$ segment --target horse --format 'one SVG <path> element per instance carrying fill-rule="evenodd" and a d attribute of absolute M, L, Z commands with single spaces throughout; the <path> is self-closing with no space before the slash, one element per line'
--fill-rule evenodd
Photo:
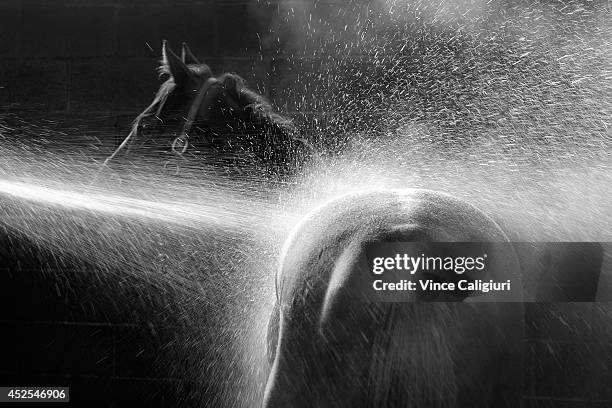
<path fill-rule="evenodd" d="M 344 196 L 315 209 L 295 228 L 284 247 L 276 280 L 277 296 L 268 329 L 268 355 L 270 368 L 263 407 L 517 407 L 522 395 L 523 305 L 521 301 L 520 260 L 509 241 L 508 237 L 498 224 L 474 206 L 446 194 L 425 190 L 368 191 Z M 368 289 L 372 274 L 365 265 L 366 252 L 370 245 L 384 242 L 414 242 L 424 254 L 431 253 L 433 242 L 479 242 L 485 252 L 497 252 L 495 264 L 489 267 L 491 279 L 511 278 L 516 287 L 512 299 L 503 297 L 493 302 L 470 302 L 470 297 L 448 298 L 443 302 L 425 302 L 417 292 L 407 292 L 391 302 L 379 301 Z"/>
<path fill-rule="evenodd" d="M 459 297 L 445 293 L 445 302 L 427 302 L 422 293 L 405 292 L 403 298 L 382 302 L 363 289 L 372 275 L 363 267 L 368 245 L 389 242 L 410 242 L 418 244 L 424 253 L 433 250 L 432 244 L 442 242 L 473 242 L 483 244 L 482 249 L 492 253 L 500 251 L 498 244 L 511 241 L 506 229 L 476 207 L 443 193 L 423 190 L 365 192 L 341 197 L 315 210 L 298 225 L 285 245 L 276 279 L 276 301 L 269 320 L 267 341 L 268 373 L 263 404 L 264 408 L 285 407 L 436 407 L 445 408 L 518 406 L 522 395 L 522 343 L 524 328 L 523 304 L 519 301 L 475 302 L 472 295 Z M 307 144 L 297 133 L 290 120 L 275 112 L 265 99 L 247 86 L 242 78 L 232 72 L 215 76 L 208 65 L 199 61 L 184 43 L 180 58 L 163 42 L 160 75 L 166 77 L 152 102 L 134 121 L 131 132 L 106 162 L 145 144 L 152 145 L 154 151 L 178 161 L 197 156 L 203 150 L 251 152 L 267 163 L 287 163 L 292 152 Z M 532 258 L 547 258 L 548 268 L 563 271 L 559 266 L 566 263 L 562 256 L 552 257 L 549 247 L 539 247 L 537 256 L 513 244 L 504 246 L 490 272 L 493 277 L 511 276 L 520 288 L 525 265 Z M 584 259 L 591 259 L 593 276 L 598 275 L 601 264 L 601 247 L 587 244 Z M 589 286 L 578 300 L 590 299 L 593 295 Z M 566 256 L 567 248 L 557 248 L 557 253 Z M 575 287 L 573 281 L 564 285 L 568 288 Z"/>
<path fill-rule="evenodd" d="M 166 163 L 175 162 L 177 174 L 180 160 L 190 158 L 196 160 L 212 150 L 223 156 L 231 157 L 248 155 L 268 165 L 283 168 L 290 168 L 296 165 L 307 147 L 307 142 L 298 136 L 296 129 L 291 120 L 277 113 L 263 96 L 251 89 L 243 78 L 232 72 L 215 75 L 209 66 L 195 57 L 187 44 L 183 43 L 180 58 L 173 51 L 166 40 L 162 45 L 162 59 L 157 73 L 165 80 L 160 86 L 153 100 L 133 121 L 130 133 L 105 161 L 105 166 L 122 154 L 129 156 L 136 150 L 158 157 L 167 157 Z"/>

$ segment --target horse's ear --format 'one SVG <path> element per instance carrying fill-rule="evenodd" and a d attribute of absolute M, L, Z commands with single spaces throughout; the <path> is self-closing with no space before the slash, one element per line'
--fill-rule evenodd
<path fill-rule="evenodd" d="M 188 43 L 183 42 L 182 45 L 181 60 L 186 64 L 195 64 L 200 65 L 201 63 L 195 56 L 192 52 L 187 44 Z"/>
<path fill-rule="evenodd" d="M 185 84 L 194 76 L 184 62 L 171 50 L 166 39 L 163 43 L 162 54 L 163 62 L 164 66 L 164 70 L 168 72 L 172 77 L 177 86 L 180 86 Z"/>

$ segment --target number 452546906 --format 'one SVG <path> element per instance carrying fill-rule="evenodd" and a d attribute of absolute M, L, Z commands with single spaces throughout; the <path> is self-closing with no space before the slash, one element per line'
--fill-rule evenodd
<path fill-rule="evenodd" d="M 0 402 L 8 402 L 18 400 L 44 401 L 55 402 L 68 402 L 69 387 L 11 387 L 0 387 L 2 391 L 0 394 Z"/>

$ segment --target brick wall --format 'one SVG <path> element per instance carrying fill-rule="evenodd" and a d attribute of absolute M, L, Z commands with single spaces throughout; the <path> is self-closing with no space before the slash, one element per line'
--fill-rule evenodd
<path fill-rule="evenodd" d="M 265 94 L 269 94 L 269 85 L 272 62 L 260 43 L 274 14 L 274 5 L 266 2 L 206 1 L 11 1 L 0 3 L 0 113 L 12 112 L 32 121 L 52 117 L 60 122 L 50 127 L 61 130 L 68 127 L 67 123 L 82 122 L 82 128 L 72 128 L 71 134 L 78 135 L 78 129 L 88 130 L 88 122 L 93 122 L 99 137 L 112 144 L 124 136 L 130 120 L 151 101 L 159 83 L 155 70 L 161 53 L 161 41 L 167 38 L 178 52 L 181 42 L 188 41 L 197 55 L 206 60 L 216 72 L 231 70 L 242 75 Z"/>
<path fill-rule="evenodd" d="M 0 242 L 0 328 L 3 339 L 0 355 L 0 384 L 16 386 L 71 386 L 71 406 L 111 407 L 118 406 L 159 406 L 198 405 L 201 397 L 215 402 L 214 384 L 208 384 L 199 373 L 177 375 L 171 368 L 172 352 L 166 349 L 184 328 L 175 318 L 169 319 L 163 314 L 171 312 L 160 289 L 126 275 L 122 278 L 65 254 L 46 250 L 15 231 L 2 228 Z M 149 295 L 145 300 L 142 296 L 143 289 Z"/>
<path fill-rule="evenodd" d="M 376 74 L 377 69 L 366 57 L 371 50 L 352 54 L 350 60 L 327 39 L 333 35 L 352 38 L 349 30 L 323 30 L 303 44 L 292 37 L 291 24 L 310 25 L 310 13 L 297 2 L 270 1 L 46 0 L 6 0 L 0 3 L 0 112 L 13 129 L 43 122 L 47 133 L 100 139 L 105 153 L 125 135 L 129 122 L 150 100 L 159 83 L 155 71 L 163 38 L 178 48 L 183 40 L 189 42 L 194 52 L 208 62 L 215 72 L 236 71 L 272 100 L 279 110 L 293 116 L 308 129 L 319 129 L 334 121 L 333 107 L 326 103 L 332 80 L 359 79 L 365 87 L 381 85 L 367 83 L 367 75 L 359 76 L 358 72 Z M 4 230 L 1 234 L 0 329 L 6 343 L 0 351 L 0 382 L 4 385 L 71 385 L 77 406 L 176 406 L 194 391 L 210 394 L 212 401 L 216 391 L 198 377 L 178 376 L 155 364 L 166 333 L 176 329 L 156 319 L 143 323 L 142 318 L 164 310 L 153 287 L 150 301 L 140 306 L 146 310 L 132 309 L 129 289 L 112 281 L 102 281 L 91 265 L 41 249 L 15 231 Z M 612 309 L 605 304 L 574 303 L 558 305 L 527 304 L 527 318 L 525 407 L 607 407 L 612 405 L 610 349 L 612 334 L 608 320 Z M 318 2 L 315 18 L 327 15 L 330 27 L 343 27 L 366 12 L 365 1 L 351 1 L 349 7 L 339 8 L 336 1 Z"/>
<path fill-rule="evenodd" d="M 252 80 L 256 75 L 252 69 L 256 60 L 260 60 L 265 53 L 258 39 L 268 30 L 264 16 L 271 17 L 274 9 L 271 5 L 247 2 L 201 1 L 126 1 L 8 1 L 0 5 L 0 25 L 3 34 L 0 46 L 2 65 L 3 106 L 24 107 L 63 111 L 118 111 L 141 108 L 150 98 L 156 88 L 157 80 L 154 70 L 161 51 L 161 41 L 167 38 L 177 49 L 183 40 L 189 42 L 196 53 L 207 60 L 218 72 L 232 67 Z M 259 78 L 264 86 L 267 66 Z"/>

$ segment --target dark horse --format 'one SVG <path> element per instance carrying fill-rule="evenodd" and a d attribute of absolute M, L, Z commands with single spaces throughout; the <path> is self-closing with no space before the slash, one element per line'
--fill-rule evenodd
<path fill-rule="evenodd" d="M 109 163 L 122 153 L 145 154 L 165 157 L 175 163 L 188 158 L 198 160 L 200 155 L 215 152 L 226 158 L 249 156 L 260 162 L 279 167 L 292 167 L 304 153 L 305 141 L 299 138 L 291 121 L 275 112 L 265 98 L 247 86 L 246 81 L 237 74 L 227 73 L 215 76 L 209 66 L 196 58 L 184 42 L 181 57 L 177 56 L 164 40 L 162 51 L 162 57 L 159 75 L 167 78 L 161 85 L 152 102 L 134 121 L 130 133 L 105 163 Z"/>

